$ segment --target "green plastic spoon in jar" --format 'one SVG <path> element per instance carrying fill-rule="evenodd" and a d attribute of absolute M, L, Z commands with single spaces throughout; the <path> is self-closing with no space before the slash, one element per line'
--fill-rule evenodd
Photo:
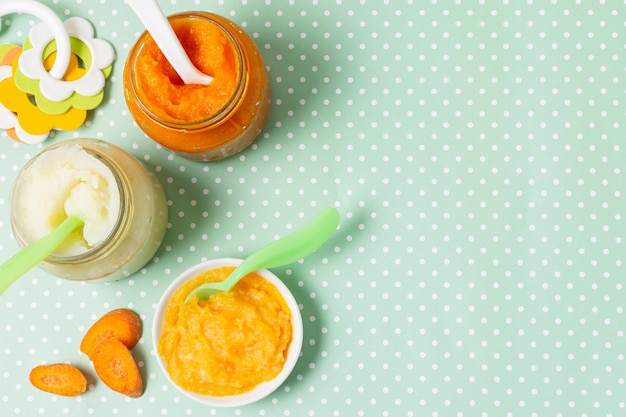
<path fill-rule="evenodd" d="M 69 215 L 60 225 L 47 235 L 27 246 L 6 261 L 4 264 L 0 265 L 0 295 L 21 276 L 37 265 L 50 255 L 74 230 L 84 224 L 83 220 L 73 215 Z"/>
<path fill-rule="evenodd" d="M 205 283 L 193 289 L 185 300 L 189 301 L 195 296 L 200 300 L 206 300 L 212 295 L 224 291 L 229 291 L 241 278 L 250 273 L 258 270 L 287 265 L 307 256 L 316 250 L 329 239 L 338 226 L 340 217 L 338 211 L 333 208 L 326 208 L 304 228 L 296 232 L 271 243 L 247 257 L 225 280 L 218 282 Z"/>

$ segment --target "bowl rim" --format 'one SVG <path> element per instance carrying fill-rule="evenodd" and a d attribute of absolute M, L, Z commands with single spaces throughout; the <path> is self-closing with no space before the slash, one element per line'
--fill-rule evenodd
<path fill-rule="evenodd" d="M 292 313 L 292 340 L 289 346 L 287 357 L 282 370 L 274 379 L 261 383 L 251 390 L 243 394 L 227 396 L 212 396 L 198 394 L 186 391 L 173 382 L 168 373 L 164 362 L 157 351 L 158 341 L 162 332 L 164 312 L 169 301 L 174 292 L 184 283 L 201 273 L 208 270 L 225 266 L 237 266 L 244 260 L 237 258 L 215 258 L 195 265 L 189 268 L 176 277 L 169 285 L 163 294 L 156 307 L 152 325 L 152 338 L 154 349 L 154 354 L 161 370 L 171 384 L 187 397 L 197 402 L 214 407 L 237 407 L 247 405 L 265 398 L 279 388 L 292 372 L 300 356 L 303 340 L 303 325 L 299 305 L 290 290 L 277 276 L 267 269 L 255 271 L 275 286 L 280 292 Z"/>

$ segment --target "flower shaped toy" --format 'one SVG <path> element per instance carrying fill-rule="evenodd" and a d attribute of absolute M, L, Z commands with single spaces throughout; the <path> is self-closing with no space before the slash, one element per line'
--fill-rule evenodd
<path fill-rule="evenodd" d="M 72 130 L 81 126 L 86 119 L 87 111 L 94 109 L 103 102 L 106 78 L 110 75 L 115 57 L 113 48 L 108 42 L 94 37 L 94 29 L 90 22 L 80 17 L 72 17 L 61 23 L 67 33 L 71 50 L 69 62 L 62 78 L 57 78 L 52 75 L 57 57 L 57 49 L 58 30 L 53 31 L 45 21 L 33 26 L 23 47 L 15 45 L 0 45 L 0 128 L 5 129 L 10 137 L 23 142 L 33 144 L 40 143 L 47 138 L 52 130 Z"/>
<path fill-rule="evenodd" d="M 48 113 L 59 114 L 73 107 L 90 110 L 96 107 L 102 102 L 105 79 L 110 73 L 114 55 L 113 47 L 107 42 L 101 39 L 94 38 L 94 29 L 88 21 L 79 17 L 72 17 L 65 21 L 64 25 L 70 37 L 71 48 L 74 55 L 78 56 L 84 64 L 86 70 L 82 76 L 76 79 L 68 79 L 68 74 L 62 79 L 57 79 L 52 76 L 42 62 L 42 57 L 48 57 L 54 51 L 53 34 L 47 25 L 42 23 L 36 25 L 31 28 L 28 39 L 18 63 L 18 67 L 15 73 L 16 85 L 23 91 L 34 96 L 39 106 Z"/>

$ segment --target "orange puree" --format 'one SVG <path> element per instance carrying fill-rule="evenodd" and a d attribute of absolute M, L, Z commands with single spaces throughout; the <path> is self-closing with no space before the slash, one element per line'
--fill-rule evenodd
<path fill-rule="evenodd" d="M 247 275 L 230 291 L 216 294 L 206 301 L 185 303 L 185 299 L 192 289 L 202 283 L 222 280 L 235 268 L 225 267 L 211 270 L 197 276 L 183 285 L 172 296 L 166 309 L 163 330 L 157 349 L 173 382 L 185 390 L 199 394 L 218 396 L 236 395 L 252 390 L 256 385 L 275 378 L 282 370 L 292 338 L 291 315 L 290 309 L 276 287 L 261 276 L 255 273 Z"/>
<path fill-rule="evenodd" d="M 192 20 L 177 19 L 171 22 L 172 26 L 180 41 L 192 61 L 200 71 L 213 77 L 213 81 L 208 85 L 185 85 L 151 37 L 147 38 L 142 53 L 138 56 L 135 69 L 138 82 L 144 92 L 151 111 L 179 122 L 192 122 L 207 119 L 218 113 L 226 105 L 236 89 L 239 77 L 239 67 L 234 46 L 219 27 L 210 21 L 198 19 Z"/>

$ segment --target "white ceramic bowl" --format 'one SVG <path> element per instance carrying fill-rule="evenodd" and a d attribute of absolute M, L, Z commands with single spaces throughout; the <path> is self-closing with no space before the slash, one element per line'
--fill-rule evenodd
<path fill-rule="evenodd" d="M 269 281 L 279 290 L 292 313 L 292 340 L 290 344 L 286 361 L 281 372 L 272 380 L 260 384 L 250 391 L 239 395 L 227 396 L 212 396 L 196 394 L 185 390 L 176 385 L 171 379 L 166 369 L 165 364 L 157 351 L 156 355 L 159 365 L 170 382 L 186 396 L 202 404 L 217 407 L 238 407 L 258 401 L 269 395 L 282 385 L 294 368 L 301 352 L 303 337 L 303 324 L 298 304 L 290 291 L 280 279 L 268 270 L 258 270 L 257 273 Z M 243 260 L 234 258 L 219 258 L 202 263 L 190 268 L 177 277 L 166 290 L 156 308 L 153 324 L 152 333 L 153 343 L 156 349 L 162 332 L 164 315 L 168 303 L 172 295 L 181 285 L 205 271 L 216 268 L 227 266 L 238 266 Z"/>

